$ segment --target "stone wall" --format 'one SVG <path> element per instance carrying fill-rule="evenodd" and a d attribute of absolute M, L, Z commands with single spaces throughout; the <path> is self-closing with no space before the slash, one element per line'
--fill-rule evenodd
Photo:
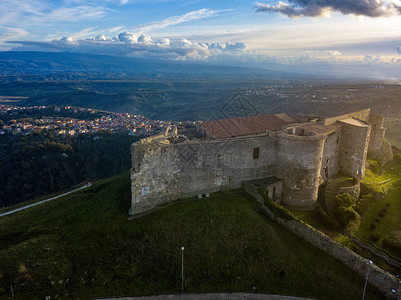
<path fill-rule="evenodd" d="M 278 135 L 277 144 L 277 153 L 276 176 L 283 180 L 283 186 L 282 203 L 287 207 L 298 210 L 313 210 L 316 204 L 318 193 L 318 188 L 321 182 L 320 171 L 321 173 L 321 167 L 325 137 L 316 135 L 314 136 L 298 136 L 282 132 Z"/>
<path fill-rule="evenodd" d="M 353 198 L 354 199 L 354 203 L 358 200 L 360 193 L 360 180 L 359 182 L 358 178 L 354 177 L 354 185 L 350 186 L 340 187 L 339 190 L 339 194 L 345 193 L 349 193 Z"/>
<path fill-rule="evenodd" d="M 277 203 L 281 204 L 282 197 L 283 183 L 282 181 L 278 181 L 278 182 L 271 184 L 269 184 L 266 192 L 268 197 Z"/>
<path fill-rule="evenodd" d="M 322 160 L 321 173 L 321 177 L 325 180 L 339 173 L 339 157 L 341 138 L 341 128 L 338 126 L 337 130 L 331 133 L 326 137 L 324 146 L 324 150 Z"/>
<path fill-rule="evenodd" d="M 384 121 L 384 117 L 379 116 L 375 115 L 371 115 L 370 118 L 369 123 L 371 126 L 371 131 L 369 145 L 369 154 L 378 152 L 381 149 L 385 134 L 385 128 L 383 127 Z"/>
<path fill-rule="evenodd" d="M 265 206 L 262 207 L 267 216 L 274 220 L 298 236 L 339 261 L 354 271 L 361 276 L 365 278 L 369 267 L 369 283 L 376 287 L 388 297 L 394 299 L 400 299 L 396 297 L 401 297 L 401 283 L 399 279 L 387 272 L 381 269 L 374 264 L 370 264 L 368 260 L 355 253 L 341 244 L 333 240 L 324 234 L 305 223 L 299 220 L 285 220 L 275 216 L 276 215 Z M 264 199 L 259 193 L 258 189 L 249 185 L 244 185 L 245 191 L 259 202 L 263 203 Z M 397 292 L 393 294 L 392 289 Z"/>
<path fill-rule="evenodd" d="M 370 109 L 367 109 L 363 110 L 346 114 L 323 119 L 323 124 L 326 125 L 330 125 L 335 123 L 338 121 L 346 119 L 353 118 L 363 121 L 367 122 L 369 121 L 370 113 Z"/>
<path fill-rule="evenodd" d="M 346 123 L 342 123 L 341 135 L 340 166 L 340 170 L 343 174 L 351 176 L 356 176 L 360 179 L 364 179 L 365 170 L 365 166 L 368 148 L 370 131 L 370 127 L 367 123 L 365 126 L 359 126 L 351 124 Z"/>
<path fill-rule="evenodd" d="M 232 139 L 198 142 L 187 142 L 175 144 L 163 144 L 155 142 L 149 143 L 142 143 L 138 142 L 134 144 L 132 150 L 134 158 L 133 168 L 131 172 L 131 183 L 132 197 L 130 214 L 138 214 L 176 199 L 194 196 L 200 193 L 210 193 L 226 189 L 233 189 L 241 187 L 242 181 L 273 176 L 275 172 L 276 153 L 275 148 L 275 137 L 268 137 L 264 136 L 242 139 Z"/>
<path fill-rule="evenodd" d="M 369 116 L 370 109 L 331 118 L 320 119 L 314 123 L 327 123 L 331 125 L 330 130 L 313 132 L 296 129 L 271 132 L 267 135 L 248 137 L 242 137 L 204 141 L 189 141 L 185 137 L 177 135 L 177 130 L 172 128 L 164 133 L 142 140 L 132 145 L 132 167 L 131 176 L 132 202 L 130 214 L 138 214 L 179 198 L 189 197 L 202 193 L 210 193 L 222 190 L 239 188 L 243 181 L 275 176 L 282 181 L 282 204 L 289 208 L 299 210 L 314 210 L 318 196 L 318 190 L 323 181 L 341 172 L 347 175 L 363 178 L 370 134 Z M 378 136 L 382 129 L 382 117 L 371 116 L 374 131 Z M 386 157 L 390 156 L 389 147 L 382 144 L 378 153 L 386 153 Z M 376 141 L 370 144 L 377 148 Z M 281 190 L 281 186 L 277 186 L 275 190 Z M 361 118 L 361 122 L 352 118 Z"/>

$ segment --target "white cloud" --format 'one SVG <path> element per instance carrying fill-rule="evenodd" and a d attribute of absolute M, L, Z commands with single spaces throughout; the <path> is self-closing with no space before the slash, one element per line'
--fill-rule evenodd
<path fill-rule="evenodd" d="M 306 54 L 311 56 L 318 57 L 330 57 L 342 55 L 342 54 L 340 51 L 336 50 L 309 50 L 304 52 L 306 53 Z"/>
<path fill-rule="evenodd" d="M 138 41 L 139 35 L 135 33 L 129 33 L 128 31 L 124 31 L 118 35 L 118 40 L 125 43 L 132 44 L 136 44 Z"/>
<path fill-rule="evenodd" d="M 106 35 L 99 35 L 95 37 L 95 40 L 98 41 L 105 41 L 108 39 L 104 36 Z"/>
<path fill-rule="evenodd" d="M 138 37 L 138 44 L 149 45 L 153 44 L 153 42 L 150 36 L 146 35 L 147 34 L 143 34 Z"/>
<path fill-rule="evenodd" d="M 6 42 L 9 41 L 17 39 L 20 39 L 29 35 L 29 33 L 23 29 L 19 28 L 9 27 L 4 28 L 5 32 L 0 37 L 0 45 Z M 0 51 L 5 51 L 10 50 L 10 47 L 2 47 L 0 46 Z"/>
<path fill-rule="evenodd" d="M 80 39 L 89 35 L 96 34 L 95 32 L 94 34 L 93 28 L 86 28 L 84 29 L 74 33 L 68 35 L 71 37 L 75 40 L 76 40 Z"/>
<path fill-rule="evenodd" d="M 106 7 L 101 5 L 81 4 L 77 5 L 76 3 L 66 6 L 55 7 L 42 1 L 34 0 L 14 1 L 16 0 L 0 0 L 0 25 L 6 24 L 10 26 L 24 26 L 41 25 L 48 22 L 61 21 L 75 21 L 101 18 L 109 11 Z"/>
<path fill-rule="evenodd" d="M 63 37 L 63 38 L 59 40 L 62 42 L 69 43 L 73 43 L 74 41 L 72 37 Z"/>
<path fill-rule="evenodd" d="M 157 29 L 165 28 L 166 27 L 183 23 L 195 20 L 211 17 L 217 14 L 220 11 L 207 9 L 204 8 L 196 11 L 192 11 L 183 15 L 170 17 L 163 20 L 152 22 L 145 24 L 132 28 L 132 31 L 147 32 Z"/>
<path fill-rule="evenodd" d="M 203 60 L 213 56 L 224 54 L 230 55 L 231 54 L 246 53 L 246 45 L 242 43 L 227 43 L 224 47 L 219 44 L 199 43 L 191 41 L 185 38 L 172 39 L 164 38 L 155 41 L 148 35 L 135 33 L 131 33 L 127 31 L 122 32 L 116 37 L 109 39 L 102 35 L 98 35 L 95 37 L 77 40 L 75 36 L 79 36 L 85 31 L 90 32 L 92 28 L 88 28 L 79 33 L 60 39 L 49 41 L 36 42 L 32 41 L 17 41 L 11 42 L 20 45 L 15 47 L 14 50 L 21 51 L 28 51 L 33 48 L 36 51 L 63 51 L 124 56 L 146 56 L 173 59 L 184 59 Z"/>
<path fill-rule="evenodd" d="M 61 7 L 53 10 L 48 13 L 43 15 L 38 18 L 45 19 L 51 21 L 70 21 L 68 22 L 74 21 L 92 19 L 97 19 L 102 17 L 106 15 L 107 10 L 105 7 L 93 5 L 78 5 L 80 6 L 68 7 Z"/>
<path fill-rule="evenodd" d="M 246 46 L 244 43 L 240 43 L 238 42 L 234 44 L 226 43 L 226 45 L 224 51 L 227 52 L 241 52 L 245 51 L 247 47 Z"/>
<path fill-rule="evenodd" d="M 142 34 L 124 32 L 113 38 L 106 38 L 100 35 L 87 39 L 80 39 L 76 40 L 70 37 L 44 42 L 27 41 L 11 42 L 21 45 L 15 47 L 15 51 L 42 51 L 63 52 L 61 51 L 132 57 L 140 57 L 175 60 L 199 60 L 216 64 L 262 68 L 294 72 L 304 72 L 333 75 L 329 72 L 337 72 L 338 76 L 374 76 L 378 74 L 383 77 L 387 74 L 394 74 L 391 76 L 401 76 L 399 69 L 401 60 L 393 57 L 389 59 L 375 55 L 363 55 L 351 60 L 343 59 L 339 50 L 308 50 L 297 56 L 285 56 L 261 55 L 254 51 L 248 51 L 244 43 L 228 43 L 222 44 L 218 43 L 194 42 L 185 38 L 163 38 L 154 40 L 149 36 Z"/>
<path fill-rule="evenodd" d="M 160 47 L 169 47 L 170 45 L 170 39 L 166 38 L 162 38 L 156 42 L 156 45 Z"/>

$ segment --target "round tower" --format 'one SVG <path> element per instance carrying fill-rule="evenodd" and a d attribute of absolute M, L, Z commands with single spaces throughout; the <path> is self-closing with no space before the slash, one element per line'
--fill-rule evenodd
<path fill-rule="evenodd" d="M 322 180 L 320 176 L 322 161 L 325 137 L 321 135 L 317 135 L 311 132 L 296 128 L 290 128 L 285 132 L 281 132 L 277 137 L 277 153 L 276 176 L 283 180 L 283 188 L 282 201 L 283 205 L 291 209 L 300 210 L 314 210 L 318 196 L 318 189 Z"/>

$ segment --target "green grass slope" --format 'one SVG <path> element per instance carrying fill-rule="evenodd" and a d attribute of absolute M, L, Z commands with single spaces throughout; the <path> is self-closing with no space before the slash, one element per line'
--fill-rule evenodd
<path fill-rule="evenodd" d="M 385 245 L 384 240 L 389 240 L 401 246 L 401 171 L 401 162 L 397 162 L 393 160 L 380 167 L 376 167 L 366 171 L 365 183 L 372 191 L 380 192 L 383 190 L 388 190 L 384 197 L 376 201 L 370 201 L 367 208 L 361 216 L 361 223 L 358 229 L 357 233 L 368 240 L 373 236 L 376 236 L 378 240 L 373 240 L 378 246 L 384 248 L 401 259 L 401 254 L 398 249 L 394 249 Z M 386 181 L 390 179 L 390 182 L 385 184 L 379 184 Z M 372 166 L 375 161 L 370 161 Z"/>
<path fill-rule="evenodd" d="M 14 286 L 16 299 L 42 299 L 47 295 L 61 299 L 102 297 L 111 296 L 167 294 L 181 292 L 181 246 L 185 246 L 185 291 L 192 293 L 217 292 L 251 292 L 303 296 L 321 299 L 356 299 L 362 296 L 364 279 L 262 215 L 258 204 L 244 197 L 241 193 L 225 194 L 216 193 L 207 199 L 187 199 L 143 217 L 128 222 L 130 195 L 129 174 L 125 173 L 119 176 L 99 183 L 88 189 L 0 219 L 0 299 L 10 298 L 10 285 Z M 381 299 L 381 294 L 369 286 L 367 299 Z"/>

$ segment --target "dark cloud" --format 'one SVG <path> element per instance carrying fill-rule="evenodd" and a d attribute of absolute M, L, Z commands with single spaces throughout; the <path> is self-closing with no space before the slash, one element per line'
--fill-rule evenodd
<path fill-rule="evenodd" d="M 397 49 L 396 49 L 398 54 L 401 54 L 401 46 L 398 46 Z"/>
<path fill-rule="evenodd" d="M 301 17 L 305 16 L 310 17 L 320 17 L 326 15 L 330 12 L 339 12 L 345 15 L 353 15 L 373 17 L 381 17 L 399 14 L 401 14 L 401 6 L 390 0 L 289 0 L 288 3 L 279 1 L 276 5 L 265 4 L 257 2 L 255 4 L 256 12 L 278 12 L 293 18 L 294 17 Z"/>

